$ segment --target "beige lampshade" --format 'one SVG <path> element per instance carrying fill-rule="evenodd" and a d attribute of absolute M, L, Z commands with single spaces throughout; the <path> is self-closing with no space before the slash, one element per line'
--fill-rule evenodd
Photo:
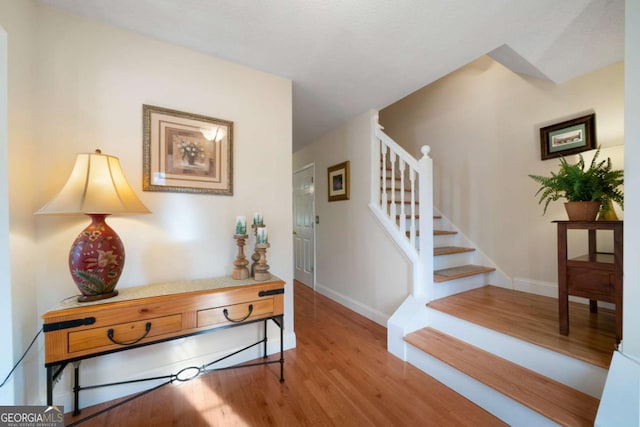
<path fill-rule="evenodd" d="M 141 214 L 150 212 L 138 198 L 128 183 L 122 170 L 117 157 L 101 154 L 99 149 L 94 153 L 78 153 L 72 172 L 67 181 L 59 193 L 35 214 Z"/>

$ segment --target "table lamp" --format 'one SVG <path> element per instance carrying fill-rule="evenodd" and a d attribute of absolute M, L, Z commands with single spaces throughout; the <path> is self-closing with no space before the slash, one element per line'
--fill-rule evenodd
<path fill-rule="evenodd" d="M 112 214 L 138 214 L 150 212 L 138 198 L 126 180 L 117 157 L 102 154 L 99 149 L 93 153 L 78 153 L 72 172 L 65 184 L 58 194 L 35 214 L 60 215 L 85 214 L 91 217 L 91 223 L 81 232 L 72 245 L 69 255 L 69 266 L 72 277 L 81 294 L 77 301 L 84 302 L 106 299 L 115 296 L 118 292 L 115 288 L 124 266 L 125 256 L 124 246 L 115 231 L 106 224 L 105 217 Z"/>

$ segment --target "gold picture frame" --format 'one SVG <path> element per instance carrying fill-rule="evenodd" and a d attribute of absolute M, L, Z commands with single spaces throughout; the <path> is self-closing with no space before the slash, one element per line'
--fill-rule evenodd
<path fill-rule="evenodd" d="M 233 122 L 225 120 L 148 105 L 143 105 L 143 191 L 177 192 L 184 193 L 202 193 L 224 195 L 233 195 Z"/>
<path fill-rule="evenodd" d="M 328 201 L 330 202 L 342 200 L 349 200 L 350 196 L 350 161 L 345 161 L 328 168 L 327 174 L 328 182 Z"/>

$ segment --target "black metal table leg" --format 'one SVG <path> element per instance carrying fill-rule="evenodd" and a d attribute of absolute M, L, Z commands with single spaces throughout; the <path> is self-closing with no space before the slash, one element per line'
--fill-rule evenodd
<path fill-rule="evenodd" d="M 74 384 L 73 388 L 74 398 L 74 408 L 73 415 L 76 416 L 80 414 L 81 412 L 79 408 L 79 394 L 80 390 L 79 381 L 79 370 L 81 361 L 76 361 L 78 362 L 73 362 L 74 370 Z"/>
<path fill-rule="evenodd" d="M 263 354 L 263 358 L 267 358 L 267 327 L 268 319 L 265 319 L 263 323 L 264 325 L 264 339 Z"/>
<path fill-rule="evenodd" d="M 53 385 L 54 367 L 49 365 L 46 369 L 47 387 L 47 406 L 52 406 L 53 404 Z"/>
<path fill-rule="evenodd" d="M 280 330 L 280 382 L 284 382 L 284 358 L 283 354 L 284 350 L 284 339 L 283 341 L 284 333 L 284 320 L 283 316 L 280 316 L 280 320 L 279 324 Z"/>

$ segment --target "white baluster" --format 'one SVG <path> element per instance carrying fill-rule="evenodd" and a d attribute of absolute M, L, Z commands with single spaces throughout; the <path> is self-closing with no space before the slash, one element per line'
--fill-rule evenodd
<path fill-rule="evenodd" d="M 386 167 L 387 145 L 381 142 L 381 152 L 380 165 L 382 172 L 382 177 L 380 185 L 381 188 L 382 196 L 380 201 L 382 210 L 387 213 L 387 203 L 388 199 L 387 195 L 386 186 L 387 174 Z"/>
<path fill-rule="evenodd" d="M 411 245 L 417 249 L 416 242 L 416 193 L 415 189 L 416 173 L 415 169 L 411 168 L 409 173 L 410 185 L 411 210 L 410 227 L 410 237 Z"/>
<path fill-rule="evenodd" d="M 406 164 L 404 160 L 400 159 L 399 163 L 400 181 L 400 215 L 399 220 L 400 230 L 403 235 L 406 235 L 406 224 L 405 201 L 405 166 Z"/>
<path fill-rule="evenodd" d="M 395 218 L 397 214 L 396 205 L 396 196 L 395 198 L 396 189 L 395 182 L 396 182 L 395 178 L 396 176 L 395 171 L 396 155 L 395 151 L 391 150 L 389 151 L 390 158 L 391 169 L 390 176 L 390 186 L 391 202 L 389 212 L 389 216 L 395 224 Z"/>

